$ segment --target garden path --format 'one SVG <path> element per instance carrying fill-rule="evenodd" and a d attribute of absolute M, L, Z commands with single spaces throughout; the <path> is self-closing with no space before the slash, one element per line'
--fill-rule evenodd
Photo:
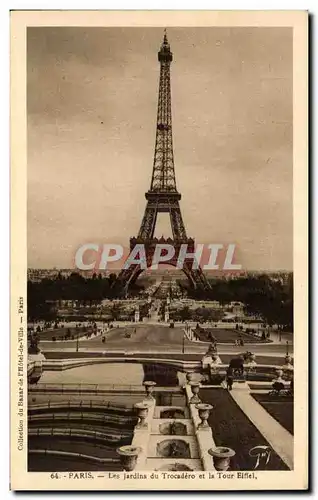
<path fill-rule="evenodd" d="M 258 403 L 254 399 L 248 390 L 244 389 L 235 389 L 234 387 L 230 394 L 238 405 L 257 428 L 276 452 L 291 470 L 293 469 L 294 461 L 294 440 L 292 435 L 280 424 Z"/>

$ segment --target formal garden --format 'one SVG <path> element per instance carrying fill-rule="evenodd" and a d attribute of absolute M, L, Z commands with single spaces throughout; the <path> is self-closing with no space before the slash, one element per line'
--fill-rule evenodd
<path fill-rule="evenodd" d="M 96 322 L 92 321 L 93 322 L 78 323 L 64 321 L 60 322 L 55 322 L 52 324 L 48 323 L 44 324 L 36 324 L 28 326 L 28 338 L 35 335 L 39 341 L 52 341 L 75 340 L 78 338 L 84 337 L 89 338 L 98 334 L 98 327 Z"/>
<path fill-rule="evenodd" d="M 208 328 L 204 328 L 197 324 L 193 331 L 196 338 L 197 339 L 203 342 L 231 343 L 243 346 L 250 343 L 267 343 L 272 341 L 265 336 L 259 336 L 253 333 L 246 332 L 236 329 Z"/>
<path fill-rule="evenodd" d="M 267 446 L 271 448 L 269 444 L 260 432 L 236 403 L 227 390 L 220 388 L 205 388 L 200 391 L 201 398 L 213 405 L 213 409 L 210 413 L 208 422 L 211 427 L 216 445 L 232 448 L 236 453 L 232 460 L 231 466 L 231 470 L 253 470 L 255 466 L 255 457 L 250 455 L 250 450 L 255 447 L 263 446 Z M 270 459 L 266 465 L 266 460 L 261 460 L 258 470 L 288 470 L 287 466 L 273 449 L 271 451 Z"/>
<path fill-rule="evenodd" d="M 285 394 L 277 394 L 273 391 L 264 393 L 252 393 L 252 395 L 257 402 L 276 420 L 289 432 L 293 435 L 294 433 L 294 408 L 293 395 L 289 393 Z"/>

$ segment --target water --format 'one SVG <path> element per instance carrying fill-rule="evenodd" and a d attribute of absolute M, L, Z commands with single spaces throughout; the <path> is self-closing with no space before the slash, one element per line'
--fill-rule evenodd
<path fill-rule="evenodd" d="M 143 384 L 144 380 L 154 380 L 158 385 L 171 386 L 183 385 L 185 382 L 185 374 L 177 371 L 167 366 L 136 363 L 101 363 L 103 364 L 88 365 L 74 368 L 62 371 L 44 371 L 39 383 L 48 383 L 65 384 L 69 383 L 76 384 L 103 384 L 126 385 L 132 385 L 139 386 Z"/>
<path fill-rule="evenodd" d="M 144 378 L 143 364 L 136 364 L 106 363 L 104 364 L 99 364 L 83 366 L 70 369 L 63 371 L 45 371 L 42 376 L 40 382 L 43 383 L 66 383 L 99 384 L 137 385 L 142 385 Z"/>

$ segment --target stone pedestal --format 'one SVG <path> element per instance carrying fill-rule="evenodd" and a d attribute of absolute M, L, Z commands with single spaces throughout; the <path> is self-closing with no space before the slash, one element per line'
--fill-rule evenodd
<path fill-rule="evenodd" d="M 250 355 L 248 361 L 251 364 L 256 364 L 256 355 L 254 353 L 250 353 Z"/>
<path fill-rule="evenodd" d="M 285 364 L 287 365 L 291 365 L 292 363 L 292 358 L 288 353 L 285 357 Z"/>
<path fill-rule="evenodd" d="M 271 382 L 275 383 L 276 382 L 284 384 L 284 381 L 282 377 L 283 375 L 283 370 L 279 369 L 277 369 L 276 372 L 277 378 L 273 379 L 274 380 Z"/>
<path fill-rule="evenodd" d="M 217 352 L 211 355 L 212 363 L 214 364 L 218 364 L 216 365 L 222 364 L 222 362 Z"/>
<path fill-rule="evenodd" d="M 249 361 L 245 366 L 247 379 L 249 374 L 252 374 L 256 372 L 256 368 L 257 364 L 255 361 L 255 360 Z"/>
<path fill-rule="evenodd" d="M 204 370 L 211 366 L 212 362 L 212 359 L 210 355 L 204 355 L 202 359 L 201 358 L 202 369 Z"/>
<path fill-rule="evenodd" d="M 137 324 L 140 320 L 140 313 L 138 308 L 136 311 L 135 309 L 135 315 L 134 319 Z"/>
<path fill-rule="evenodd" d="M 229 469 L 230 467 L 230 462 L 231 458 L 235 455 L 235 451 L 230 448 L 226 447 L 215 447 L 217 448 L 212 448 L 208 450 L 208 452 L 213 458 L 214 466 L 217 471 L 225 471 Z"/>
<path fill-rule="evenodd" d="M 35 354 L 28 354 L 28 363 L 30 360 L 30 362 L 34 361 L 35 362 L 41 362 L 46 360 L 46 358 L 45 356 L 40 349 L 39 349 L 37 353 Z"/>
<path fill-rule="evenodd" d="M 151 402 L 155 401 L 154 400 L 154 398 L 152 395 L 155 385 L 156 387 L 156 382 L 152 381 L 145 381 L 143 384 L 145 388 L 146 392 L 146 395 L 145 400 Z"/>
<path fill-rule="evenodd" d="M 288 373 L 288 371 L 292 371 L 293 369 L 292 361 L 293 361 L 291 356 L 288 353 L 285 357 L 285 363 L 283 367 L 284 371 L 285 369 Z"/>
<path fill-rule="evenodd" d="M 187 372 L 186 375 L 186 379 L 188 383 L 191 383 L 194 379 L 194 372 Z"/>

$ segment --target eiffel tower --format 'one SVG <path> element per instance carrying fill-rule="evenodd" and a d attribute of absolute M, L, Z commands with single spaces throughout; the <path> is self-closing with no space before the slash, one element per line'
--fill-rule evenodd
<path fill-rule="evenodd" d="M 150 189 L 145 194 L 147 203 L 138 236 L 130 239 L 130 252 L 134 249 L 137 244 L 144 244 L 146 251 L 147 268 L 151 265 L 156 244 L 171 244 L 175 250 L 175 256 L 165 263 L 176 267 L 181 245 L 187 244 L 187 253 L 195 253 L 195 242 L 193 238 L 188 238 L 182 216 L 179 203 L 181 195 L 177 190 L 175 175 L 174 162 L 172 132 L 170 76 L 170 67 L 173 57 L 165 30 L 163 42 L 158 53 L 158 60 L 160 64 L 159 94 L 158 101 L 155 152 Z M 194 257 L 186 257 L 182 268 L 193 288 L 209 288 L 209 284 L 198 264 L 193 270 Z M 169 213 L 173 237 L 166 239 L 162 238 L 158 239 L 154 237 L 158 213 Z M 130 284 L 134 283 L 143 270 L 139 264 L 133 264 L 121 271 L 117 279 L 127 289 Z"/>

